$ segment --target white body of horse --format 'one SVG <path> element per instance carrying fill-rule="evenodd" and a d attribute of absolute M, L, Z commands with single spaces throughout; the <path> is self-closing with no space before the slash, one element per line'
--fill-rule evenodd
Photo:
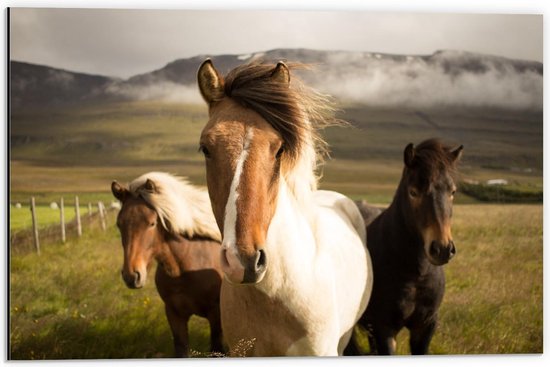
<path fill-rule="evenodd" d="M 312 202 L 310 208 L 303 208 L 291 196 L 285 184 L 281 182 L 276 210 L 270 225 L 265 246 L 267 253 L 272 254 L 265 277 L 261 282 L 251 285 L 235 285 L 224 280 L 221 293 L 222 325 L 228 344 L 233 345 L 253 340 L 254 348 L 251 355 L 260 356 L 280 355 L 295 356 L 340 356 L 349 341 L 355 324 L 366 308 L 372 289 L 372 268 L 366 244 L 366 230 L 360 212 L 350 199 L 336 192 L 318 190 L 312 194 Z M 224 302 L 230 302 L 233 309 L 240 309 L 242 317 L 236 314 L 224 312 Z M 259 305 L 268 304 L 263 309 Z"/>

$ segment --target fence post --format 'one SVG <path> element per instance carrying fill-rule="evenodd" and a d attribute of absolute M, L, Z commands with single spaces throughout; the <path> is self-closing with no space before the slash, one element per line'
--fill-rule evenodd
<path fill-rule="evenodd" d="M 38 226 L 36 214 L 35 202 L 35 198 L 31 196 L 31 211 L 32 217 L 33 231 L 34 243 L 37 254 L 40 255 L 40 246 L 39 241 Z"/>
<path fill-rule="evenodd" d="M 89 201 L 88 206 L 88 217 L 91 218 L 92 218 L 92 205 Z"/>
<path fill-rule="evenodd" d="M 98 203 L 98 210 L 100 218 L 101 223 L 101 227 L 104 232 L 106 229 L 105 215 L 103 203 L 101 201 L 99 202 Z"/>
<path fill-rule="evenodd" d="M 105 206 L 103 202 L 101 202 L 102 209 L 103 215 L 103 220 L 105 223 L 105 227 L 108 223 L 108 220 L 106 207 Z"/>
<path fill-rule="evenodd" d="M 66 240 L 65 222 L 64 207 L 64 199 L 65 198 L 61 197 L 60 202 L 60 212 L 61 232 L 61 239 L 64 244 Z"/>
<path fill-rule="evenodd" d="M 82 230 L 80 216 L 79 204 L 79 200 L 78 196 L 75 196 L 75 210 L 77 227 L 77 231 L 78 237 L 81 237 L 82 235 Z"/>

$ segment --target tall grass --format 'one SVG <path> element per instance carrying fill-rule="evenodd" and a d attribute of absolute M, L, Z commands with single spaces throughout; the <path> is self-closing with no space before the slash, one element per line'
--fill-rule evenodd
<path fill-rule="evenodd" d="M 42 256 L 30 253 L 24 255 L 12 254 L 10 261 L 10 354 L 12 359 L 121 358 L 170 357 L 173 351 L 171 337 L 161 301 L 157 294 L 151 277 L 143 290 L 128 290 L 120 277 L 122 251 L 116 228 L 110 226 L 107 232 L 87 231 L 81 239 L 70 239 L 66 244 L 52 243 L 42 245 Z M 458 251 L 456 257 L 446 267 L 447 285 L 446 294 L 440 310 L 440 323 L 431 346 L 431 353 L 440 354 L 542 353 L 542 323 L 542 205 L 479 205 L 456 205 L 453 232 Z M 206 353 L 209 344 L 207 322 L 199 317 L 191 320 L 191 349 Z M 402 332 L 398 339 L 398 353 L 408 353 L 406 332 Z"/>
<path fill-rule="evenodd" d="M 447 283 L 446 292 L 440 311 L 440 324 L 432 341 L 431 352 L 439 354 L 543 353 L 543 246 L 542 205 L 460 205 L 455 207 L 455 216 L 453 224 L 453 233 L 458 255 L 445 267 Z M 402 332 L 398 342 L 399 353 L 408 353 L 407 332 Z"/>
<path fill-rule="evenodd" d="M 172 341 L 162 302 L 156 292 L 154 284 L 154 266 L 144 290 L 129 290 L 121 280 L 122 249 L 115 226 L 111 226 L 107 232 L 89 231 L 80 239 L 69 239 L 66 244 L 50 243 L 42 245 L 42 254 L 12 255 L 10 261 L 10 358 L 15 359 L 132 358 L 169 357 L 173 354 Z M 193 318 L 190 325 L 192 334 L 191 348 L 203 352 L 207 351 L 209 343 L 207 323 L 204 319 Z"/>

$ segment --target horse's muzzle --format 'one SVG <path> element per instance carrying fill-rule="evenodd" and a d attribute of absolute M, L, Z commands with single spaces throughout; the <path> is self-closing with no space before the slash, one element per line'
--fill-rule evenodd
<path fill-rule="evenodd" d="M 257 283 L 262 280 L 267 268 L 267 259 L 266 252 L 262 249 L 256 250 L 252 256 L 244 256 L 237 253 L 226 248 L 222 248 L 221 253 L 221 259 L 222 269 L 226 277 L 231 283 L 240 284 L 252 284 Z"/>
<path fill-rule="evenodd" d="M 145 278 L 146 274 L 143 274 L 139 271 L 133 271 L 135 272 L 129 274 L 124 272 L 122 269 L 121 274 L 123 279 L 128 288 L 133 289 L 138 289 L 143 287 L 145 283 Z"/>
<path fill-rule="evenodd" d="M 456 253 L 456 248 L 452 240 L 446 244 L 436 241 L 432 241 L 432 242 L 429 248 L 429 255 L 428 257 L 431 263 L 437 266 L 447 264 Z"/>

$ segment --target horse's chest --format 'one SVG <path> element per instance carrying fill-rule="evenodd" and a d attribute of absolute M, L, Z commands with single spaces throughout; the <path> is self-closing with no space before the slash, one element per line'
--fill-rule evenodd
<path fill-rule="evenodd" d="M 443 294 L 443 288 L 431 281 L 424 281 L 421 279 L 416 281 L 407 283 L 402 287 L 399 297 L 398 307 L 402 318 L 406 323 L 429 318 L 435 313 L 441 301 Z"/>
<path fill-rule="evenodd" d="M 206 314 L 211 307 L 219 302 L 219 292 L 221 281 L 220 275 L 215 271 L 207 269 L 196 272 L 184 272 L 180 277 L 171 277 L 164 272 L 159 268 L 156 275 L 156 281 L 157 291 L 165 303 L 179 312 L 187 314 L 196 314 L 202 316 Z"/>
<path fill-rule="evenodd" d="M 304 326 L 304 322 L 297 317 L 287 306 L 284 302 L 275 298 L 271 298 L 262 292 L 251 287 L 236 287 L 223 282 L 221 296 L 222 327 L 228 343 L 232 349 L 244 343 L 255 346 L 246 351 L 246 355 L 269 356 L 284 356 L 294 344 L 309 334 Z"/>
<path fill-rule="evenodd" d="M 406 284 L 399 288 L 396 292 L 394 298 L 396 302 L 394 307 L 396 307 L 399 313 L 400 318 L 405 319 L 409 317 L 414 311 L 416 302 L 417 289 L 414 284 Z"/>

